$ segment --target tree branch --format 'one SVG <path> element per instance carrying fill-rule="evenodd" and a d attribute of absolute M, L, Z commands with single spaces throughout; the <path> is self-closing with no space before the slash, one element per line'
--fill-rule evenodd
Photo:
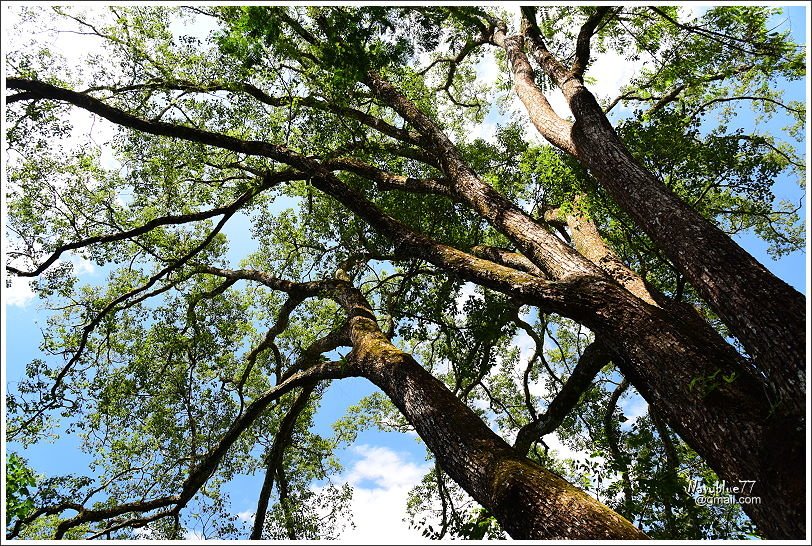
<path fill-rule="evenodd" d="M 282 333 L 289 324 L 290 314 L 305 300 L 305 295 L 293 292 L 283 304 L 278 312 L 276 321 L 272 327 L 268 329 L 264 338 L 255 348 L 251 350 L 246 359 L 246 365 L 236 385 L 240 400 L 240 413 L 242 412 L 244 403 L 242 392 L 244 386 L 252 370 L 258 356 L 267 349 L 273 345 L 276 337 Z"/>
<path fill-rule="evenodd" d="M 439 179 L 420 179 L 393 174 L 356 159 L 348 157 L 342 157 L 328 160 L 321 164 L 326 168 L 332 170 L 342 170 L 355 173 L 363 177 L 376 182 L 378 187 L 383 190 L 402 190 L 414 193 L 443 195 L 450 198 L 454 197 L 447 180 Z"/>
<path fill-rule="evenodd" d="M 49 403 L 43 406 L 37 411 L 18 428 L 8 435 L 12 438 L 35 420 L 56 401 L 56 393 L 64 378 L 80 358 L 88 342 L 90 335 L 105 316 L 116 311 L 116 307 L 120 304 L 135 296 L 144 292 L 165 276 L 179 269 L 200 252 L 209 245 L 225 224 L 238 209 L 224 213 L 223 217 L 202 242 L 178 260 L 171 263 L 152 276 L 145 284 L 122 295 L 115 299 L 107 305 L 83 328 L 79 344 L 73 355 L 54 379 L 54 383 L 47 398 L 52 399 Z M 131 305 L 141 301 L 146 297 L 156 295 L 170 289 L 174 284 L 169 284 L 134 301 Z"/>
<path fill-rule="evenodd" d="M 491 40 L 493 44 L 504 49 L 509 61 L 517 95 L 530 114 L 530 118 L 536 128 L 545 139 L 558 148 L 565 151 L 575 157 L 577 153 L 570 137 L 572 125 L 569 121 L 563 119 L 555 112 L 544 94 L 535 83 L 535 73 L 522 48 L 524 39 L 520 36 L 507 36 L 504 28 L 498 27 L 494 30 Z"/>
<path fill-rule="evenodd" d="M 769 97 L 757 96 L 733 96 L 731 97 L 719 97 L 708 101 L 695 108 L 693 112 L 691 112 L 690 117 L 694 118 L 704 111 L 709 106 L 714 104 L 742 100 L 761 101 L 776 105 L 790 112 L 800 114 L 804 114 L 806 110 L 793 108 Z"/>
<path fill-rule="evenodd" d="M 607 365 L 611 359 L 610 353 L 602 343 L 595 341 L 586 347 L 572 373 L 560 390 L 549 404 L 544 414 L 519 430 L 514 446 L 518 450 L 524 454 L 528 452 L 533 442 L 554 431 L 579 402 L 581 397 L 591 386 L 594 379 L 603 367 Z"/>
<path fill-rule="evenodd" d="M 526 257 L 521 254 L 504 249 L 485 245 L 476 245 L 470 249 L 471 253 L 475 256 L 489 260 L 504 266 L 529 273 L 543 279 L 549 278 L 542 270 Z"/>
<path fill-rule="evenodd" d="M 531 53 L 545 72 L 559 87 L 563 86 L 565 82 L 573 77 L 572 75 L 549 50 L 546 45 L 540 31 L 536 20 L 535 7 L 522 6 L 521 10 L 525 34 L 532 44 Z"/>
<path fill-rule="evenodd" d="M 290 444 L 291 438 L 297 419 L 306 406 L 315 387 L 315 382 L 305 386 L 283 418 L 275 435 L 271 448 L 266 457 L 267 468 L 258 500 L 256 512 L 250 540 L 261 540 L 266 515 L 273 484 L 273 478 L 278 468 L 282 465 L 285 448 Z"/>
<path fill-rule="evenodd" d="M 237 418 L 215 448 L 206 455 L 203 460 L 189 475 L 184 482 L 180 494 L 121 504 L 107 508 L 87 510 L 84 506 L 72 503 L 67 503 L 38 509 L 28 516 L 17 521 L 14 528 L 9 534 L 10 539 L 18 536 L 23 526 L 29 524 L 43 515 L 58 514 L 66 510 L 73 510 L 79 512 L 75 517 L 62 521 L 57 527 L 55 538 L 60 540 L 67 531 L 85 523 L 101 521 L 132 512 L 145 512 L 174 505 L 172 510 L 163 513 L 158 517 L 165 517 L 179 512 L 212 474 L 226 452 L 243 431 L 249 427 L 269 404 L 295 388 L 312 384 L 319 380 L 349 377 L 354 371 L 347 363 L 333 362 L 325 362 L 314 365 L 291 376 L 281 383 L 269 389 L 254 401 L 241 416 Z M 156 518 L 151 518 L 140 521 L 133 520 L 129 525 L 140 526 Z"/>
<path fill-rule="evenodd" d="M 461 156 L 460 152 L 438 125 L 393 85 L 376 72 L 369 71 L 364 81 L 374 94 L 393 108 L 405 119 L 414 125 L 436 148 L 443 172 L 450 178 L 452 191 L 465 203 L 511 240 L 522 253 L 553 278 L 564 278 L 571 274 L 598 274 L 600 270 L 540 225 L 529 215 L 482 180 Z"/>
<path fill-rule="evenodd" d="M 118 233 L 95 236 L 60 246 L 41 264 L 31 271 L 23 271 L 11 266 L 6 266 L 7 271 L 22 277 L 32 277 L 37 276 L 47 269 L 65 252 L 82 248 L 99 243 L 108 243 L 127 239 L 141 235 L 161 226 L 170 225 L 180 225 L 186 223 L 195 222 L 225 214 L 233 214 L 245 205 L 254 197 L 260 193 L 277 185 L 282 182 L 306 178 L 306 176 L 296 171 L 290 170 L 278 173 L 268 173 L 264 176 L 260 185 L 253 189 L 242 194 L 229 205 L 195 213 L 179 215 L 172 215 L 156 218 L 136 228 Z"/>
<path fill-rule="evenodd" d="M 611 394 L 604 416 L 603 423 L 607 441 L 613 458 L 617 466 L 620 470 L 624 497 L 624 501 L 623 508 L 619 511 L 626 517 L 631 517 L 631 513 L 633 504 L 633 490 L 631 481 L 629 476 L 628 465 L 626 458 L 620 449 L 614 421 L 614 411 L 620 398 L 630 385 L 625 376 L 621 382 Z"/>
<path fill-rule="evenodd" d="M 331 101 L 325 101 L 313 96 L 294 96 L 278 97 L 269 94 L 249 82 L 214 82 L 206 84 L 180 80 L 166 80 L 118 87 L 112 86 L 97 86 L 89 88 L 80 93 L 85 94 L 94 91 L 106 90 L 114 94 L 142 90 L 183 91 L 188 92 L 206 93 L 218 91 L 226 91 L 232 93 L 244 93 L 254 98 L 261 103 L 274 107 L 288 107 L 295 104 L 332 113 L 353 119 L 376 130 L 381 133 L 403 142 L 421 147 L 426 145 L 418 134 L 394 126 L 377 117 L 358 109 L 341 105 Z M 32 98 L 36 96 L 29 93 L 13 94 L 14 102 Z"/>
<path fill-rule="evenodd" d="M 571 67 L 570 71 L 574 77 L 581 79 L 586 68 L 589 62 L 590 52 L 590 41 L 597 27 L 607 14 L 611 12 L 613 8 L 606 6 L 598 6 L 595 11 L 586 21 L 582 26 L 579 32 L 576 43 L 575 59 Z"/>

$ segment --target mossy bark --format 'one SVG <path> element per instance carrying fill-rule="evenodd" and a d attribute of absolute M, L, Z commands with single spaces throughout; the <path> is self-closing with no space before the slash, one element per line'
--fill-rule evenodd
<path fill-rule="evenodd" d="M 351 319 L 351 334 L 354 348 L 348 358 L 359 374 L 369 379 L 388 396 L 412 425 L 434 455 L 444 471 L 478 502 L 494 514 L 502 527 L 515 539 L 645 539 L 646 535 L 624 518 L 562 478 L 525 458 L 485 425 L 482 420 L 443 384 L 424 369 L 409 355 L 395 348 L 379 331 L 373 319 L 368 316 L 358 316 Z"/>

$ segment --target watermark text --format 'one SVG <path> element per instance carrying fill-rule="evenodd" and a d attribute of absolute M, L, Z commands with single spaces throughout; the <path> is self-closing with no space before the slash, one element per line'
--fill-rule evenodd
<path fill-rule="evenodd" d="M 761 500 L 760 496 L 751 495 L 756 482 L 755 480 L 739 480 L 729 484 L 724 480 L 710 485 L 698 480 L 693 480 L 688 483 L 688 492 L 694 495 L 698 505 L 725 505 L 737 503 L 742 504 L 761 504 Z"/>

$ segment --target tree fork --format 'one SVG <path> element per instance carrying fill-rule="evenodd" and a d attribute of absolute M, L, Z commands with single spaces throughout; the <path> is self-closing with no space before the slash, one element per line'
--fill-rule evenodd
<path fill-rule="evenodd" d="M 774 402 L 779 412 L 803 414 L 805 410 L 805 301 L 802 294 L 774 275 L 717 227 L 690 207 L 656 180 L 635 160 L 612 128 L 594 97 L 581 83 L 570 80 L 562 87 L 576 118 L 572 134 L 579 158 L 601 184 L 679 269 L 725 322 L 770 378 L 767 385 L 776 395 Z"/>
<path fill-rule="evenodd" d="M 374 315 L 360 292 L 344 284 L 336 290 L 336 298 L 351 314 L 349 321 L 353 350 L 346 359 L 357 368 L 359 374 L 373 382 L 390 398 L 426 443 L 446 472 L 478 502 L 491 511 L 504 529 L 515 539 L 646 539 L 646 535 L 621 516 L 565 480 L 527 459 L 487 427 L 477 415 L 409 355 L 396 348 L 380 331 Z"/>
<path fill-rule="evenodd" d="M 678 268 L 724 321 L 770 378 L 765 386 L 774 396 L 775 411 L 798 418 L 795 434 L 802 434 L 805 411 L 805 299 L 799 292 L 775 276 L 717 227 L 691 208 L 659 182 L 636 161 L 620 139 L 592 94 L 584 85 L 577 72 L 564 68 L 546 47 L 535 22 L 533 9 L 525 6 L 522 10 L 527 36 L 532 44 L 532 54 L 545 72 L 561 89 L 576 120 L 569 131 L 567 140 L 562 138 L 560 124 L 550 124 L 550 117 L 543 106 L 546 100 L 542 93 L 521 91 L 528 86 L 537 88 L 534 82 L 525 80 L 529 64 L 515 37 L 506 37 L 503 28 L 494 33 L 493 42 L 507 52 L 517 85 L 517 93 L 539 133 L 554 145 L 576 157 Z M 581 58 L 588 56 L 588 41 L 582 41 Z"/>

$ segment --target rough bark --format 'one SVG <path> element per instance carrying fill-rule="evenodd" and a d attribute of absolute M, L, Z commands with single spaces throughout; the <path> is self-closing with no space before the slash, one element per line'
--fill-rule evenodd
<path fill-rule="evenodd" d="M 611 348 L 622 357 L 618 363 L 622 372 L 640 393 L 728 484 L 746 480 L 757 480 L 752 494 L 761 497 L 762 504 L 744 504 L 743 508 L 763 531 L 772 538 L 804 536 L 804 441 L 794 431 L 797 421 L 772 412 L 761 383 L 735 363 L 738 358 L 733 348 L 696 335 L 690 323 L 684 324 L 682 333 L 674 327 L 671 317 L 666 312 L 641 303 L 624 310 L 631 302 L 619 297 L 615 301 L 607 303 L 617 321 L 610 325 L 584 318 L 582 322 L 608 342 L 617 344 Z M 613 290 L 603 287 L 603 298 Z"/>
<path fill-rule="evenodd" d="M 471 253 L 476 256 L 492 261 L 499 264 L 532 274 L 541 278 L 548 278 L 541 269 L 540 269 L 523 255 L 505 249 L 483 245 L 478 245 L 471 248 Z"/>
<path fill-rule="evenodd" d="M 171 136 L 245 153 L 274 158 L 312 175 L 312 185 L 327 192 L 394 242 L 397 255 L 418 257 L 480 284 L 516 296 L 520 300 L 580 321 L 603 338 L 614 352 L 622 357 L 624 374 L 649 403 L 657 407 L 673 427 L 728 482 L 757 479 L 754 494 L 763 496 L 763 504 L 745 506 L 758 525 L 777 538 L 803 536 L 803 527 L 803 439 L 796 419 L 775 412 L 763 395 L 763 386 L 748 373 L 748 368 L 732 347 L 709 336 L 697 335 L 691 324 L 677 321 L 668 312 L 645 303 L 607 277 L 606 273 L 563 242 L 480 180 L 435 125 L 385 81 L 372 79 L 380 95 L 432 141 L 456 195 L 511 238 L 528 258 L 547 272 L 554 282 L 466 254 L 416 233 L 382 212 L 360 194 L 345 185 L 315 159 L 301 156 L 282 146 L 256 141 L 246 141 L 193 128 L 142 120 L 91 97 L 40 82 L 8 78 L 8 85 L 46 97 L 70 102 L 120 124 L 149 133 Z M 735 378 L 732 383 L 712 381 L 722 375 Z M 737 449 L 741 445 L 749 446 L 748 451 Z M 697 383 L 710 388 L 693 388 Z"/>
<path fill-rule="evenodd" d="M 346 358 L 360 373 L 374 383 L 391 399 L 429 447 L 446 473 L 494 515 L 504 529 L 515 539 L 642 539 L 646 536 L 626 520 L 568 482 L 525 458 L 487 427 L 478 416 L 409 355 L 394 347 L 379 330 L 374 316 L 360 293 L 347 287 L 336 296 L 345 308 L 351 309 L 350 328 L 353 350 Z"/>
<path fill-rule="evenodd" d="M 397 349 L 381 331 L 374 314 L 363 294 L 348 281 L 339 279 L 304 283 L 293 283 L 253 270 L 229 270 L 207 267 L 201 271 L 229 279 L 236 278 L 260 282 L 271 288 L 294 294 L 319 295 L 333 299 L 340 304 L 347 314 L 348 340 L 353 348 L 341 367 L 341 374 L 364 377 L 378 386 L 396 405 L 432 451 L 445 472 L 494 515 L 506 531 L 516 538 L 646 539 L 641 531 L 607 507 L 563 479 L 527 459 L 498 436 L 467 406 L 409 355 Z"/>
<path fill-rule="evenodd" d="M 459 151 L 439 127 L 391 84 L 377 73 L 370 71 L 365 82 L 375 95 L 389 105 L 406 120 L 411 123 L 435 146 L 436 154 L 443 170 L 450 180 L 454 195 L 473 209 L 492 225 L 512 240 L 525 256 L 553 278 L 562 279 L 572 275 L 593 274 L 600 270 L 555 236 L 529 215 L 481 180 L 460 155 Z"/>
<path fill-rule="evenodd" d="M 563 119 L 553 110 L 546 97 L 535 83 L 535 73 L 531 65 L 522 51 L 523 40 L 518 36 L 506 37 L 503 30 L 497 28 L 494 38 L 505 50 L 511 63 L 515 90 L 520 99 L 532 113 L 530 120 L 541 133 L 557 147 L 575 155 L 575 149 L 570 137 L 572 123 Z"/>
<path fill-rule="evenodd" d="M 457 195 L 513 241 L 522 252 L 554 279 L 576 279 L 585 294 L 599 284 L 605 291 L 607 313 L 599 318 L 601 303 L 593 301 L 590 315 L 579 319 L 567 313 L 606 338 L 626 363 L 624 373 L 650 403 L 661 410 L 675 429 L 704 457 L 715 471 L 730 482 L 759 478 L 745 476 L 764 476 L 758 490 L 771 499 L 769 508 L 759 504 L 744 507 L 761 527 L 779 537 L 797 536 L 802 527 L 803 499 L 797 496 L 797 473 L 803 474 L 803 419 L 775 411 L 774 402 L 764 398 L 764 385 L 732 347 L 702 330 L 694 333 L 691 320 L 681 324 L 666 312 L 659 313 L 638 298 L 625 296 L 617 292 L 615 283 L 599 282 L 605 272 L 570 248 L 480 180 L 460 158 L 453 145 L 437 126 L 391 85 L 377 74 L 371 73 L 365 82 L 373 91 L 436 145 L 440 162 Z M 547 54 L 546 62 L 554 76 L 569 73 Z M 770 438 L 777 433 L 789 436 L 783 446 L 772 445 Z M 734 446 L 742 444 L 753 446 L 753 453 L 741 454 Z M 583 87 L 577 79 L 560 77 L 566 85 Z M 779 462 L 789 456 L 792 469 L 780 468 Z M 736 377 L 735 385 L 721 381 L 720 376 Z M 704 392 L 697 384 L 707 384 L 711 392 Z M 573 127 L 572 134 L 574 139 L 578 128 Z M 604 115 L 595 102 L 598 114 Z M 597 301 L 601 295 L 593 293 Z"/>
<path fill-rule="evenodd" d="M 758 381 L 770 398 L 762 416 L 753 415 L 752 426 L 762 429 L 755 447 L 760 464 L 749 465 L 753 478 L 763 480 L 760 486 L 774 500 L 758 505 L 745 505 L 744 509 L 767 535 L 776 538 L 796 538 L 804 535 L 804 474 L 805 372 L 803 366 L 805 341 L 803 296 L 773 275 L 710 222 L 702 217 L 661 184 L 636 161 L 622 143 L 592 95 L 578 78 L 559 63 L 546 48 L 531 26 L 529 33 L 534 43 L 533 53 L 542 68 L 561 88 L 576 119 L 569 136 L 576 151 L 568 145 L 559 147 L 575 156 L 676 265 L 730 328 L 754 359 L 756 367 L 766 378 L 753 371 L 753 365 L 740 360 L 738 367 Z M 523 52 L 497 31 L 492 41 L 505 49 L 517 81 L 527 60 Z M 701 449 L 697 449 L 722 477 L 742 473 L 718 445 L 716 458 Z M 534 123 L 542 135 L 555 145 L 561 140 L 559 128 L 539 117 Z M 540 99 L 527 93 L 519 93 L 531 118 L 538 116 Z M 662 413 L 694 449 L 691 431 L 683 428 L 668 410 Z M 640 378 L 632 371 L 628 376 L 641 393 L 653 385 L 639 385 Z M 675 318 L 686 318 L 686 325 L 697 325 L 694 315 L 677 311 Z M 709 336 L 701 330 L 696 334 L 708 341 Z"/>
<path fill-rule="evenodd" d="M 602 269 L 613 279 L 630 292 L 642 300 L 652 305 L 658 305 L 640 276 L 624 264 L 613 250 L 606 243 L 598 231 L 596 225 L 577 207 L 580 199 L 576 199 L 575 206 L 573 210 L 566 214 L 566 222 L 570 230 L 572 243 L 578 252 Z"/>
<path fill-rule="evenodd" d="M 610 355 L 600 342 L 594 342 L 587 346 L 567 381 L 549 404 L 544 414 L 539 417 L 519 430 L 514 446 L 518 450 L 523 453 L 527 453 L 533 441 L 551 433 L 561 424 L 566 416 L 575 408 L 584 392 L 589 388 L 598 372 L 610 362 Z"/>
<path fill-rule="evenodd" d="M 528 62 L 515 37 L 506 37 L 502 31 L 494 32 L 493 42 L 507 52 L 516 83 L 517 93 L 537 129 L 548 141 L 576 157 L 676 266 L 725 322 L 770 379 L 764 384 L 773 394 L 773 404 L 780 413 L 805 415 L 805 371 L 803 366 L 805 351 L 805 301 L 801 294 L 771 273 L 717 227 L 699 214 L 669 190 L 635 160 L 619 138 L 595 99 L 576 74 L 565 69 L 546 48 L 535 26 L 530 24 L 528 35 L 533 43 L 533 55 L 548 75 L 561 89 L 576 120 L 563 144 L 560 124 L 550 122 L 543 94 L 520 91 Z M 803 422 L 802 416 L 795 434 L 801 434 Z M 532 9 L 524 9 L 525 17 L 532 13 Z"/>
<path fill-rule="evenodd" d="M 614 131 L 591 93 L 578 82 L 568 81 L 563 89 L 576 118 L 572 134 L 579 158 L 612 197 L 680 270 L 724 321 L 768 376 L 767 387 L 773 391 L 778 411 L 803 415 L 805 404 L 805 326 L 805 303 L 803 295 L 776 277 L 713 224 L 695 211 L 658 181 L 633 158 Z"/>
<path fill-rule="evenodd" d="M 772 441 L 782 425 L 767 418 L 768 405 L 757 382 L 746 375 L 737 376 L 732 383 L 707 381 L 700 376 L 699 387 L 685 391 L 684 386 L 697 379 L 696 370 L 709 369 L 709 362 L 721 366 L 735 358 L 735 352 L 730 346 L 704 343 L 693 339 L 690 332 L 681 332 L 670 327 L 666 312 L 630 298 L 627 291 L 603 279 L 585 278 L 568 284 L 566 293 L 561 295 L 563 304 L 598 310 L 599 317 L 576 317 L 608 343 L 613 351 L 622 356 L 618 359 L 621 370 L 647 401 L 667 416 L 674 429 L 693 446 L 727 483 L 737 483 L 741 480 L 757 480 L 752 493 L 762 497 L 762 505 L 745 505 L 753 518 L 759 520 L 776 535 L 802 536 L 803 514 L 803 498 L 787 494 L 787 480 L 793 480 L 790 486 L 802 487 L 803 466 L 784 469 L 783 478 L 776 480 L 777 463 L 787 455 L 787 445 Z M 408 418 L 410 414 L 398 401 L 404 394 L 394 393 L 371 372 L 363 374 L 384 390 Z M 429 406 L 422 411 L 431 412 L 445 407 L 442 396 L 432 397 L 432 403 L 421 395 L 420 403 Z M 457 473 L 448 473 L 469 492 L 467 481 L 460 481 Z M 409 382 L 396 373 L 391 381 L 405 385 Z M 588 297 L 590 304 L 582 307 L 577 300 Z M 529 285 L 524 293 L 532 298 L 533 286 Z M 730 369 L 716 368 L 723 375 L 730 374 Z M 413 422 L 422 438 L 424 430 Z M 424 434 L 431 435 L 431 426 L 426 426 Z M 748 445 L 750 450 L 736 449 L 741 445 Z M 393 364 L 390 369 L 404 369 Z"/>

